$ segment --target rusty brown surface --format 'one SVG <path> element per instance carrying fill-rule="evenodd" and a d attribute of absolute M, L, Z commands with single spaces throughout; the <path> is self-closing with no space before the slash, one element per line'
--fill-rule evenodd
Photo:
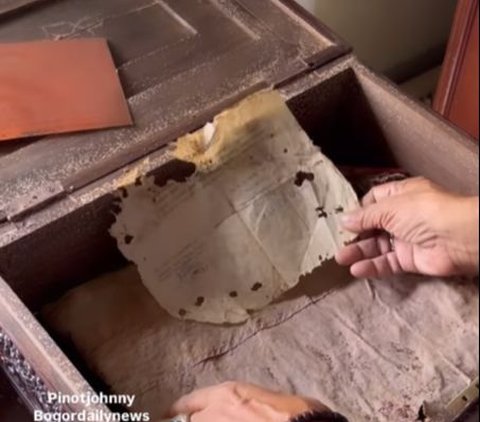
<path fill-rule="evenodd" d="M 114 65 L 105 39 L 91 39 L 90 40 L 42 41 L 0 44 L 1 65 L 0 70 L 0 141 L 49 134 L 123 126 L 131 124 L 131 118 Z"/>
<path fill-rule="evenodd" d="M 468 43 L 464 55 L 464 60 L 461 66 L 459 80 L 452 98 L 450 112 L 447 118 L 478 139 L 479 135 L 479 39 L 479 13 L 477 4 L 476 12 L 472 28 L 468 38 Z"/>
<path fill-rule="evenodd" d="M 478 140 L 479 134 L 479 69 L 478 64 L 479 60 L 478 53 L 479 32 L 478 21 L 479 17 L 478 0 L 460 0 L 458 4 L 443 65 L 442 71 L 433 105 L 434 109 Z"/>

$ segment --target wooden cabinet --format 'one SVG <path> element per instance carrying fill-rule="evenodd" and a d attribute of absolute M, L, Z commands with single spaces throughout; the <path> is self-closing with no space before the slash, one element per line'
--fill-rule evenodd
<path fill-rule="evenodd" d="M 456 13 L 444 62 L 441 76 L 434 101 L 434 109 L 477 139 L 479 135 L 479 69 L 478 65 L 479 17 L 478 0 L 459 0 Z"/>

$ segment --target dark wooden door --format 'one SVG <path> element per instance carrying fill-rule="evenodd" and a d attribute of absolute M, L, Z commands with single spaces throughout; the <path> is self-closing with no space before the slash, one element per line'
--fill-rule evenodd
<path fill-rule="evenodd" d="M 478 0 L 460 0 L 458 4 L 440 80 L 434 102 L 434 109 L 477 139 L 479 135 L 479 69 L 478 65 L 479 17 Z"/>

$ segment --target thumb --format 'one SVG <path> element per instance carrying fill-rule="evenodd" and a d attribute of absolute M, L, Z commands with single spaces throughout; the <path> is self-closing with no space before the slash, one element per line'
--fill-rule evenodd
<path fill-rule="evenodd" d="M 354 233 L 360 233 L 372 230 L 388 230 L 387 223 L 392 215 L 390 207 L 385 203 L 385 202 L 372 204 L 349 213 L 344 214 L 341 218 L 341 223 L 345 229 Z"/>

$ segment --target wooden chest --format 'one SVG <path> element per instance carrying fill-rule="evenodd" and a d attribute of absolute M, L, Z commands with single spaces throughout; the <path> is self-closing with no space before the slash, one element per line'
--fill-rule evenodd
<path fill-rule="evenodd" d="M 0 42 L 45 38 L 58 40 L 79 37 L 107 37 L 136 123 L 130 128 L 21 141 L 0 146 L 0 363 L 30 409 L 55 409 L 56 405 L 45 400 L 48 390 L 77 395 L 91 390 L 87 374 L 67 350 L 62 350 L 35 317 L 39 309 L 68 290 L 101 272 L 123 264 L 123 260 L 107 231 L 112 222 L 111 209 L 115 187 L 128 171 L 159 175 L 164 178 L 177 177 L 183 170 L 166 159 L 165 146 L 179 136 L 200 127 L 227 106 L 261 88 L 274 87 L 284 95 L 290 108 L 306 131 L 338 165 L 369 167 L 400 167 L 414 175 L 423 175 L 459 193 L 478 194 L 478 145 L 431 111 L 401 93 L 391 84 L 362 65 L 339 38 L 290 0 L 62 0 L 29 0 L 18 2 L 0 1 Z M 62 409 L 78 411 L 82 406 L 73 404 Z"/>

